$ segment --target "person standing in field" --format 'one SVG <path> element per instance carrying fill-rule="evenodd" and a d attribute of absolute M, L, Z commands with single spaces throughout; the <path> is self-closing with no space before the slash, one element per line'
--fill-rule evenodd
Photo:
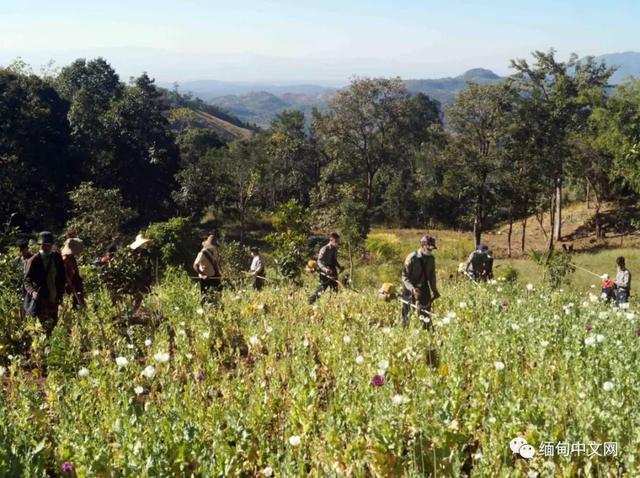
<path fill-rule="evenodd" d="M 18 239 L 16 242 L 16 246 L 19 250 L 19 254 L 15 260 L 16 267 L 20 270 L 20 274 L 23 275 L 28 261 L 33 255 L 29 249 L 29 241 L 25 239 Z"/>
<path fill-rule="evenodd" d="M 470 278 L 477 281 L 487 281 L 493 277 L 493 258 L 489 251 L 487 244 L 479 244 L 476 250 L 471 253 L 467 260 L 465 269 Z"/>
<path fill-rule="evenodd" d="M 222 284 L 221 280 L 223 271 L 221 258 L 219 253 L 217 241 L 214 235 L 209 235 L 207 239 L 202 244 L 202 249 L 198 254 L 193 264 L 193 269 L 198 276 L 200 284 L 201 293 L 205 294 L 209 289 L 220 290 Z"/>
<path fill-rule="evenodd" d="M 343 269 L 338 260 L 338 252 L 340 235 L 333 231 L 330 236 L 329 242 L 320 249 L 317 262 L 317 266 L 320 276 L 320 284 L 316 290 L 309 296 L 308 303 L 313 304 L 323 294 L 325 290 L 329 288 L 333 291 L 336 291 L 338 286 L 338 275 Z"/>
<path fill-rule="evenodd" d="M 58 321 L 58 309 L 63 297 L 65 285 L 65 272 L 63 260 L 59 252 L 53 250 L 54 238 L 52 232 L 44 231 L 39 234 L 38 241 L 40 248 L 39 253 L 33 256 L 27 261 L 24 278 L 25 298 L 25 312 L 30 315 L 37 316 L 41 323 L 46 335 L 50 337 Z"/>
<path fill-rule="evenodd" d="M 66 282 L 66 293 L 72 296 L 73 309 L 85 305 L 84 296 L 84 290 L 83 283 L 77 261 L 76 256 L 82 253 L 84 249 L 84 244 L 82 240 L 78 238 L 73 237 L 67 239 L 61 252 L 64 265 Z"/>
<path fill-rule="evenodd" d="M 631 276 L 630 272 L 626 267 L 625 258 L 621 256 L 616 259 L 617 273 L 615 281 L 616 289 L 616 305 L 620 306 L 629 302 L 631 282 Z"/>
<path fill-rule="evenodd" d="M 254 282 L 253 286 L 255 290 L 261 290 L 264 284 L 265 270 L 264 260 L 257 247 L 252 247 L 250 251 L 251 252 L 252 260 L 250 268 L 250 275 L 254 278 Z"/>
<path fill-rule="evenodd" d="M 402 320 L 404 328 L 408 326 L 411 308 L 417 308 L 420 318 L 427 329 L 430 325 L 429 314 L 434 300 L 440 297 L 436 283 L 436 268 L 433 250 L 437 249 L 435 239 L 429 236 L 423 236 L 420 241 L 420 246 L 418 250 L 409 254 L 404 263 L 402 274 L 403 291 L 402 296 Z"/>

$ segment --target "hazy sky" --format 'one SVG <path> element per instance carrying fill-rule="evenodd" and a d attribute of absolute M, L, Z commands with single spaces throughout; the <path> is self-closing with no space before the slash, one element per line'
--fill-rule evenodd
<path fill-rule="evenodd" d="M 527 57 L 532 50 L 555 47 L 563 58 L 573 51 L 581 56 L 640 49 L 640 0 L 478 0 L 473 1 L 451 0 L 351 0 L 295 1 L 139 0 L 0 0 L 0 64 L 7 64 L 18 56 L 37 68 L 51 59 L 61 66 L 78 57 L 105 56 L 124 78 L 146 71 L 162 82 L 204 79 L 260 81 L 316 81 L 341 82 L 354 75 L 384 76 L 399 75 L 405 78 L 425 78 L 456 75 L 472 67 L 486 67 L 502 74 L 507 73 L 509 58 Z"/>

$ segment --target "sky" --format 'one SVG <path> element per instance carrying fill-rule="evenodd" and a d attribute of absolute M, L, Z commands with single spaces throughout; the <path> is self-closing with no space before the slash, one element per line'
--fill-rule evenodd
<path fill-rule="evenodd" d="M 202 0 L 96 0 L 0 0 L 0 65 L 7 65 L 19 57 L 38 71 L 51 60 L 60 67 L 79 57 L 105 57 L 124 79 L 145 71 L 162 83 L 207 79 L 226 81 L 343 83 L 353 76 L 400 76 L 404 78 L 433 78 L 457 75 L 473 67 L 489 68 L 499 74 L 508 74 L 510 58 L 528 58 L 531 51 L 555 48 L 562 59 L 575 52 L 582 56 L 636 50 L 640 50 L 639 0 L 478 0 L 474 1 L 456 0 L 325 0 L 321 1 L 265 0 L 234 1 Z"/>

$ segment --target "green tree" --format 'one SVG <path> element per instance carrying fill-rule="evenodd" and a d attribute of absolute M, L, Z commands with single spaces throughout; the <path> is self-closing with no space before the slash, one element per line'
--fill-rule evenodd
<path fill-rule="evenodd" d="M 50 85 L 34 75 L 27 75 L 7 69 L 0 69 L 0 168 L 3 173 L 0 182 L 0 217 L 6 217 L 13 212 L 18 212 L 30 219 L 32 224 L 42 227 L 54 227 L 64 220 L 67 206 L 65 192 L 74 182 L 75 163 L 69 152 L 71 141 L 67 116 L 69 106 Z"/>
<path fill-rule="evenodd" d="M 328 158 L 329 164 L 323 173 L 325 180 L 330 182 L 338 180 L 347 181 L 357 185 L 358 195 L 371 212 L 376 202 L 376 180 L 382 168 L 399 164 L 407 159 L 407 139 L 410 134 L 409 123 L 410 119 L 411 101 L 404 85 L 400 79 L 363 79 L 353 80 L 350 86 L 337 93 L 330 103 L 326 113 L 317 115 L 314 119 L 314 128 L 321 153 Z"/>
<path fill-rule="evenodd" d="M 307 239 L 309 232 L 308 214 L 305 208 L 294 199 L 280 205 L 275 213 L 273 221 L 274 232 L 267 236 L 266 240 L 272 247 L 272 255 L 280 274 L 284 277 L 294 281 L 299 281 L 301 271 L 305 261 Z"/>
<path fill-rule="evenodd" d="M 67 224 L 67 230 L 72 231 L 84 240 L 88 255 L 98 256 L 102 253 L 106 245 L 121 238 L 123 226 L 134 218 L 135 214 L 133 210 L 124 206 L 123 198 L 117 189 L 105 189 L 97 187 L 92 182 L 84 182 L 69 193 L 69 198 L 72 204 L 72 218 Z"/>
<path fill-rule="evenodd" d="M 538 160 L 545 162 L 551 182 L 550 187 L 554 192 L 552 214 L 554 218 L 553 234 L 549 237 L 551 241 L 559 241 L 561 237 L 562 189 L 566 173 L 566 162 L 570 155 L 569 135 L 571 131 L 579 130 L 590 115 L 589 105 L 580 100 L 583 91 L 604 90 L 610 77 L 614 71 L 602 63 L 596 63 L 591 57 L 580 61 L 575 53 L 567 62 L 556 61 L 554 49 L 547 52 L 533 52 L 534 64 L 530 65 L 525 59 L 512 60 L 511 65 L 516 71 L 510 80 L 521 94 L 522 100 L 520 104 L 529 120 L 538 150 Z"/>
<path fill-rule="evenodd" d="M 509 123 L 509 114 L 512 109 L 515 96 L 514 91 L 506 84 L 480 86 L 471 83 L 467 89 L 458 94 L 453 104 L 446 109 L 447 126 L 450 133 L 450 140 L 443 155 L 448 167 L 443 181 L 449 195 L 456 197 L 469 208 L 473 222 L 473 233 L 476 244 L 480 243 L 486 219 L 495 203 L 496 189 L 503 180 L 503 171 L 506 155 L 507 142 L 505 137 Z"/>

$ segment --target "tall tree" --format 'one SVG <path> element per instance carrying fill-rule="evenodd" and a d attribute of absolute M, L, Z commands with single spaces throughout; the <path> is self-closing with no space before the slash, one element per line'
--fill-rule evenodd
<path fill-rule="evenodd" d="M 444 157 L 448 165 L 444 183 L 450 195 L 456 196 L 470 208 L 473 221 L 473 233 L 476 244 L 480 243 L 486 219 L 494 200 L 496 189 L 503 179 L 503 175 L 507 143 L 506 134 L 509 123 L 509 113 L 512 109 L 515 96 L 512 88 L 506 84 L 480 86 L 476 84 L 470 84 L 468 88 L 458 95 L 451 106 L 445 110 L 450 138 Z"/>
<path fill-rule="evenodd" d="M 136 208 L 141 217 L 149 221 L 159 220 L 172 211 L 171 193 L 176 185 L 174 177 L 178 169 L 178 150 L 166 116 L 168 105 L 164 96 L 158 89 L 151 78 L 144 74 L 134 80 L 131 86 L 126 88 L 122 98 L 114 103 L 107 116 L 106 125 L 113 149 L 113 156 L 106 165 L 105 175 L 101 179 L 107 183 L 100 186 L 118 187 L 128 204 Z"/>
<path fill-rule="evenodd" d="M 70 134 L 67 118 L 69 106 L 48 83 L 32 74 L 24 74 L 7 69 L 0 69 L 0 163 L 3 174 L 0 180 L 0 217 L 4 217 L 13 212 L 19 212 L 39 225 L 50 227 L 60 223 L 66 215 L 66 202 L 65 191 L 74 181 L 73 173 L 75 168 L 69 154 Z"/>
<path fill-rule="evenodd" d="M 561 240 L 562 208 L 562 190 L 566 172 L 565 163 L 570 154 L 570 148 L 568 140 L 570 132 L 581 127 L 590 114 L 589 106 L 579 100 L 582 90 L 604 89 L 614 69 L 607 68 L 604 63 L 596 63 L 591 57 L 581 61 L 575 54 L 566 62 L 556 61 L 554 49 L 547 52 L 537 51 L 533 53 L 534 64 L 530 65 L 525 59 L 512 60 L 511 65 L 517 72 L 510 79 L 526 100 L 522 103 L 533 126 L 532 130 L 537 136 L 536 141 L 541 157 L 548 162 L 548 169 L 551 173 L 552 187 L 554 194 L 554 226 L 551 241 Z"/>

